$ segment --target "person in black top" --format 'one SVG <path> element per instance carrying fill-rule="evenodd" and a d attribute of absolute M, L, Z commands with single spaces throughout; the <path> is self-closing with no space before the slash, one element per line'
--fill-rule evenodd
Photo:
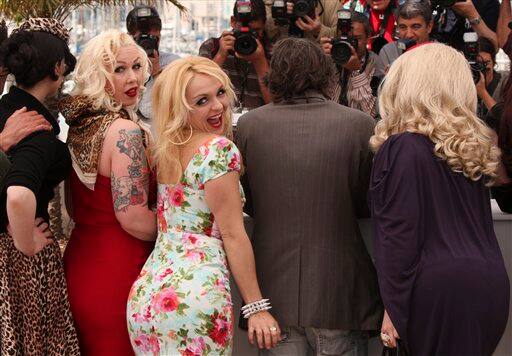
<path fill-rule="evenodd" d="M 43 104 L 47 98 L 56 94 L 62 84 L 65 75 L 72 71 L 76 62 L 67 45 L 68 32 L 60 22 L 52 19 L 30 19 L 22 24 L 0 48 L 0 61 L 15 78 L 17 84 L 0 101 L 0 132 L 4 128 L 6 121 L 16 111 L 23 108 L 39 112 L 52 127 L 50 131 L 37 131 L 23 139 L 7 151 L 11 165 L 3 183 L 2 196 L 4 203 L 0 208 L 0 324 L 0 354 L 79 355 L 77 338 L 67 298 L 66 287 L 59 246 L 48 227 L 48 204 L 53 195 L 54 188 L 67 177 L 71 167 L 71 161 L 67 146 L 56 137 L 60 130 L 57 121 Z"/>

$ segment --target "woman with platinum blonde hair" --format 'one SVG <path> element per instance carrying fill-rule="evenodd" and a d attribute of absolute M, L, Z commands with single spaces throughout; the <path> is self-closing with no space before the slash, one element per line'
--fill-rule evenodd
<path fill-rule="evenodd" d="M 60 109 L 69 126 L 68 143 L 74 169 L 69 180 L 72 201 L 70 214 L 75 223 L 64 257 L 69 298 L 79 337 L 82 355 L 129 355 L 133 353 L 126 326 L 126 306 L 129 290 L 153 248 L 156 235 L 156 214 L 149 208 L 155 200 L 156 185 L 152 183 L 148 150 L 150 138 L 145 126 L 138 120 L 135 110 L 149 74 L 149 62 L 146 54 L 129 35 L 112 29 L 95 37 L 87 43 L 78 61 L 74 78 L 76 85 L 71 96 L 60 102 Z"/>
<path fill-rule="evenodd" d="M 399 338 L 411 355 L 492 355 L 506 327 L 509 304 L 509 282 L 500 249 L 494 234 L 489 195 L 486 184 L 492 181 L 498 164 L 499 151 L 491 142 L 491 132 L 476 116 L 476 91 L 468 64 L 463 55 L 450 47 L 440 44 L 425 44 L 404 54 L 394 62 L 385 78 L 379 99 L 381 118 L 369 143 L 376 152 L 371 181 L 370 194 L 374 233 L 375 260 L 383 302 L 386 310 L 380 335 L 385 346 L 395 347 Z"/>
<path fill-rule="evenodd" d="M 128 327 L 135 354 L 188 355 L 231 355 L 234 321 L 229 281 L 228 262 L 246 305 L 242 311 L 248 321 L 250 342 L 254 342 L 255 336 L 259 347 L 267 349 L 276 345 L 280 338 L 280 331 L 276 320 L 269 314 L 270 302 L 262 297 L 257 281 L 252 247 L 244 228 L 242 211 L 243 195 L 240 184 L 241 158 L 237 148 L 227 137 L 231 132 L 231 112 L 234 96 L 230 81 L 222 69 L 209 59 L 194 56 L 174 61 L 164 69 L 156 81 L 153 91 L 153 105 L 157 128 L 155 155 L 158 168 L 158 197 L 157 204 L 158 236 L 156 246 L 131 290 L 128 305 Z"/>

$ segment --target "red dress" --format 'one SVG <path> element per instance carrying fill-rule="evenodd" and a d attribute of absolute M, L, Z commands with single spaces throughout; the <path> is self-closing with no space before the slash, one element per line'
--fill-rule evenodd
<path fill-rule="evenodd" d="M 153 248 L 154 243 L 141 241 L 124 231 L 115 217 L 111 192 L 111 180 L 98 174 L 94 192 L 87 188 L 73 171 L 70 178 L 75 226 L 64 255 L 64 260 L 69 299 L 78 334 L 82 355 L 92 355 L 97 356 L 134 355 L 127 330 L 126 309 L 128 293 Z"/>

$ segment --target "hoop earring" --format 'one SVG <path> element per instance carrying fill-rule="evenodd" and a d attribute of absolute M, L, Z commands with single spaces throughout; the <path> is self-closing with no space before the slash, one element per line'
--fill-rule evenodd
<path fill-rule="evenodd" d="M 171 140 L 168 140 L 173 144 L 179 146 L 184 145 L 190 141 L 192 137 L 193 133 L 193 129 L 190 123 L 189 124 L 190 130 L 190 134 L 189 136 L 185 141 L 177 143 Z"/>

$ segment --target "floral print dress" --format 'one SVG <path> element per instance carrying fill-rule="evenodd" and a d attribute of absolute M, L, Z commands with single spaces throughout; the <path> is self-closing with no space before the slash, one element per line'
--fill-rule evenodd
<path fill-rule="evenodd" d="M 204 183 L 232 171 L 241 172 L 241 155 L 234 144 L 224 137 L 215 137 L 199 147 L 184 171 L 180 183 L 173 185 L 159 184 L 157 213 L 158 223 L 158 236 L 155 248 L 130 291 L 127 310 L 128 327 L 132 345 L 137 355 L 231 355 L 233 330 L 233 314 L 227 262 L 222 240 L 213 216 L 205 201 Z M 240 187 L 242 199 L 244 194 Z"/>

